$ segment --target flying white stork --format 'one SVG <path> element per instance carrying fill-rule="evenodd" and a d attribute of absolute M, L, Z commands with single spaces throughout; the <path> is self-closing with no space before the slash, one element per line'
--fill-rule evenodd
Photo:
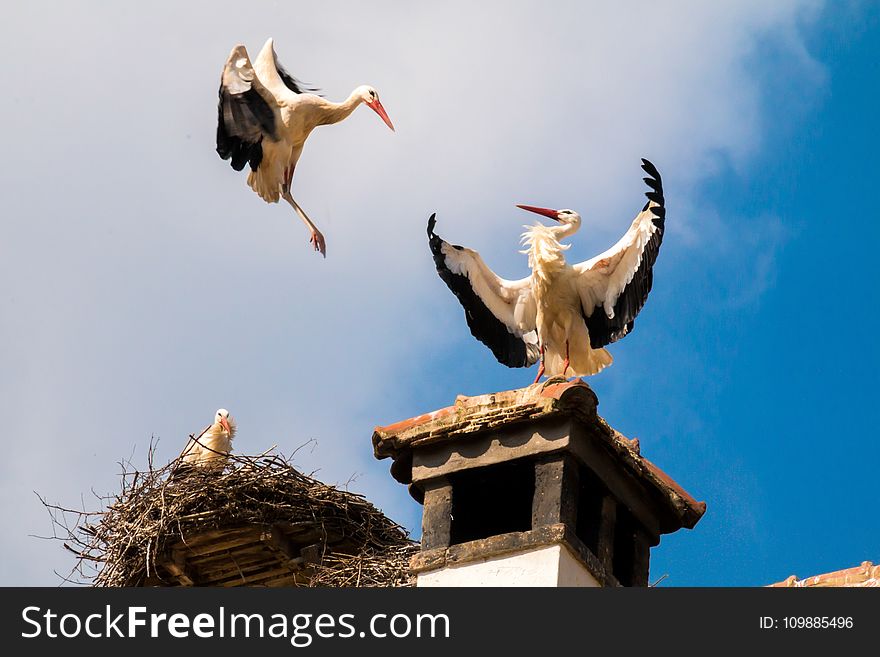
<path fill-rule="evenodd" d="M 290 204 L 311 232 L 310 243 L 326 258 L 325 238 L 291 195 L 290 189 L 295 168 L 307 138 L 315 127 L 339 122 L 346 118 L 362 103 L 372 108 L 393 131 L 393 125 L 384 108 L 375 89 L 366 85 L 358 86 L 343 103 L 335 103 L 318 96 L 289 74 L 279 63 L 270 37 L 252 64 L 244 45 L 238 45 L 233 49 L 222 72 L 218 108 L 217 151 L 222 159 L 230 159 L 233 168 L 239 172 L 249 163 L 248 185 L 266 202 L 277 203 L 281 197 Z"/>
<path fill-rule="evenodd" d="M 665 209 L 661 178 L 653 164 L 642 158 L 642 167 L 649 176 L 643 179 L 650 189 L 646 194 L 648 201 L 621 239 L 607 251 L 585 262 L 572 266 L 566 263 L 563 252 L 571 246 L 560 242 L 580 229 L 581 217 L 571 209 L 555 210 L 521 205 L 517 207 L 549 217 L 559 222 L 556 226 L 535 225 L 527 228 L 522 238 L 532 275 L 517 281 L 504 280 L 489 269 L 476 251 L 445 242 L 434 233 L 435 215 L 431 215 L 428 224 L 429 243 L 439 275 L 460 301 L 472 334 L 492 350 L 498 361 L 510 367 L 528 367 L 541 360 L 535 383 L 543 376 L 585 376 L 595 374 L 612 363 L 612 357 L 604 347 L 624 337 L 633 327 L 635 318 L 643 306 L 652 287 L 652 268 L 656 260 L 664 231 Z"/>
<path fill-rule="evenodd" d="M 214 422 L 203 430 L 198 436 L 192 435 L 179 458 L 185 470 L 190 466 L 204 467 L 211 469 L 219 469 L 223 467 L 232 448 L 232 442 L 236 432 L 236 425 L 234 420 L 226 409 L 221 408 L 216 413 Z"/>

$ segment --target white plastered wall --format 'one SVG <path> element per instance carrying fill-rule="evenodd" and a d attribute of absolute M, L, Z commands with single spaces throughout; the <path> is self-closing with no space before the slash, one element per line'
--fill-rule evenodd
<path fill-rule="evenodd" d="M 533 587 L 599 587 L 599 583 L 589 570 L 563 545 L 555 544 L 510 554 L 506 554 L 449 566 L 436 570 L 420 573 L 417 579 L 417 587 L 464 587 L 468 586 Z"/>

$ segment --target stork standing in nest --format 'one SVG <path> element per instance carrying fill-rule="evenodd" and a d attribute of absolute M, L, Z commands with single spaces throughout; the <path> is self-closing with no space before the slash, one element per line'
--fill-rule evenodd
<path fill-rule="evenodd" d="M 661 178 L 653 164 L 643 158 L 642 167 L 648 176 L 643 179 L 650 189 L 646 194 L 648 201 L 622 238 L 607 251 L 591 259 L 573 266 L 566 263 L 563 252 L 571 246 L 560 243 L 581 228 L 581 216 L 573 210 L 557 210 L 521 205 L 517 207 L 554 219 L 559 225 L 549 226 L 538 224 L 527 228 L 523 241 L 532 275 L 517 281 L 503 280 L 489 268 L 476 251 L 447 243 L 434 233 L 435 215 L 430 216 L 428 227 L 429 242 L 438 273 L 462 304 L 471 333 L 492 350 L 498 361 L 510 367 L 527 367 L 541 361 L 535 384 L 544 376 L 584 376 L 596 374 L 612 363 L 612 355 L 603 347 L 620 339 L 632 330 L 635 318 L 643 306 L 652 287 L 653 268 L 664 233 L 665 209 Z"/>
<path fill-rule="evenodd" d="M 236 431 L 235 421 L 226 409 L 221 408 L 216 413 L 214 422 L 203 430 L 198 436 L 192 435 L 179 458 L 181 462 L 181 471 L 194 466 L 212 469 L 221 469 L 226 462 L 229 454 L 232 450 L 232 444 Z"/>
<path fill-rule="evenodd" d="M 365 84 L 355 88 L 346 100 L 340 103 L 331 102 L 314 93 L 288 73 L 279 63 L 270 37 L 252 64 L 245 47 L 239 44 L 233 49 L 223 69 L 219 94 L 217 140 L 217 152 L 223 160 L 229 159 L 235 171 L 241 171 L 247 163 L 251 167 L 246 183 L 267 203 L 276 203 L 282 198 L 290 204 L 310 232 L 310 244 L 326 258 L 326 243 L 323 235 L 291 195 L 291 185 L 295 169 L 308 136 L 316 126 L 338 123 L 349 116 L 363 103 L 376 112 L 393 132 L 394 127 L 374 88 Z"/>

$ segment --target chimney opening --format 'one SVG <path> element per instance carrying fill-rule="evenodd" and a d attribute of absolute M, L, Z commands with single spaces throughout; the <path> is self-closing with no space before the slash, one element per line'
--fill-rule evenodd
<path fill-rule="evenodd" d="M 576 535 L 595 556 L 600 557 L 600 530 L 602 523 L 602 512 L 603 500 L 608 494 L 607 489 L 597 475 L 588 467 L 582 465 L 579 469 L 578 509 L 576 527 L 575 531 Z"/>
<path fill-rule="evenodd" d="M 452 488 L 452 516 L 450 534 L 450 544 L 458 544 L 511 532 L 523 532 L 531 529 L 532 504 L 535 487 L 533 461 L 521 459 L 455 473 L 449 477 Z"/>
<path fill-rule="evenodd" d="M 617 509 L 614 536 L 614 546 L 612 562 L 612 569 L 614 577 L 624 586 L 632 586 L 636 555 L 635 544 L 635 538 L 636 522 L 632 515 L 626 507 L 619 505 Z"/>

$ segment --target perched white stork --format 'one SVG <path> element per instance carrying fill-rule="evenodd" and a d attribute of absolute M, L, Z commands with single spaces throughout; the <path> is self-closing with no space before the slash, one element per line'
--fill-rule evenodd
<path fill-rule="evenodd" d="M 320 125 L 334 124 L 346 118 L 362 103 L 372 108 L 393 131 L 393 126 L 374 88 L 366 85 L 357 87 L 344 102 L 336 103 L 322 98 L 286 72 L 279 63 L 270 37 L 252 64 L 244 45 L 238 45 L 233 49 L 222 72 L 218 108 L 217 151 L 222 159 L 230 159 L 233 168 L 239 172 L 249 163 L 248 185 L 266 202 L 277 203 L 281 197 L 290 204 L 311 232 L 310 243 L 326 258 L 325 238 L 291 195 L 290 189 L 295 168 L 306 140 L 313 129 Z"/>
<path fill-rule="evenodd" d="M 428 221 L 429 243 L 439 275 L 461 302 L 471 334 L 492 350 L 498 361 L 510 367 L 528 367 L 541 360 L 536 382 L 543 376 L 585 376 L 594 374 L 611 364 L 612 358 L 605 346 L 622 338 L 633 328 L 635 318 L 643 306 L 652 287 L 652 272 L 664 231 L 665 209 L 661 178 L 653 164 L 643 158 L 642 167 L 649 176 L 643 179 L 651 189 L 646 194 L 648 201 L 623 237 L 607 251 L 585 262 L 572 266 L 566 263 L 563 252 L 571 246 L 560 242 L 580 229 L 581 217 L 573 210 L 554 210 L 521 205 L 517 207 L 549 217 L 559 222 L 556 226 L 535 225 L 527 228 L 523 241 L 532 275 L 516 282 L 502 279 L 489 269 L 476 251 L 447 243 L 434 233 L 435 214 Z"/>
<path fill-rule="evenodd" d="M 236 431 L 236 425 L 234 420 L 226 409 L 221 408 L 216 413 L 214 422 L 203 430 L 198 436 L 192 435 L 179 458 L 185 470 L 188 466 L 195 466 L 213 469 L 219 469 L 223 467 L 232 448 L 232 444 Z"/>

